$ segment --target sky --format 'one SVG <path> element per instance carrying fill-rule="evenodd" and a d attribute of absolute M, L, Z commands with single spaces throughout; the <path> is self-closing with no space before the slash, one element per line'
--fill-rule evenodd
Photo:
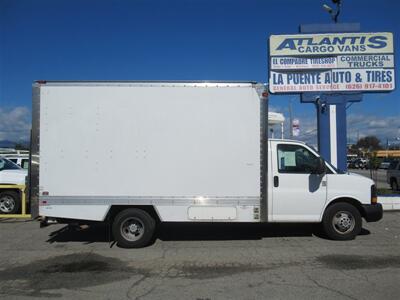
<path fill-rule="evenodd" d="M 271 34 L 298 34 L 299 24 L 331 23 L 330 15 L 321 7 L 325 3 L 332 6 L 331 0 L 241 0 L 188 0 L 184 1 L 120 0 L 109 1 L 97 0 L 0 0 L 0 140 L 24 141 L 28 139 L 31 120 L 31 88 L 33 80 L 215 80 L 268 82 L 267 41 Z M 347 109 L 348 142 L 355 142 L 357 137 L 375 134 L 386 144 L 386 138 L 390 143 L 400 136 L 400 93 L 398 89 L 389 93 L 372 93 L 365 95 L 362 102 L 354 104 Z M 400 1 L 388 0 L 343 0 L 339 22 L 359 22 L 363 32 L 389 31 L 394 33 L 394 46 L 400 45 Z M 300 139 L 316 144 L 316 114 L 313 104 L 301 104 L 298 95 L 275 95 L 270 96 L 270 110 L 283 113 L 288 120 L 289 102 L 293 109 L 293 117 L 300 120 Z M 285 123 L 285 135 L 289 136 L 289 122 Z"/>

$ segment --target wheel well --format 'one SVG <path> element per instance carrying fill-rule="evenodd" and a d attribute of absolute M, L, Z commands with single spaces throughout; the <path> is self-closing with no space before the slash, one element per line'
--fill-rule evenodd
<path fill-rule="evenodd" d="M 365 217 L 365 212 L 363 208 L 361 203 L 359 201 L 352 198 L 339 198 L 337 199 L 336 199 L 330 203 L 329 204 L 326 208 L 325 210 L 332 205 L 338 203 L 347 203 L 352 205 L 357 208 L 360 213 L 362 217 Z"/>
<path fill-rule="evenodd" d="M 154 218 L 154 219 L 158 224 L 160 221 L 160 219 L 153 205 L 113 205 L 109 210 L 105 219 L 106 220 L 112 223 L 113 220 L 117 214 L 126 209 L 133 208 L 141 209 L 142 210 L 147 212 L 150 216 Z"/>

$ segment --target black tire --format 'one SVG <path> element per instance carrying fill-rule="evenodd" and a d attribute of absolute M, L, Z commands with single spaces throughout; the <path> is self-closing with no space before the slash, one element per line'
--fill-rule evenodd
<path fill-rule="evenodd" d="M 328 207 L 325 212 L 323 217 L 322 224 L 325 233 L 330 239 L 337 240 L 351 240 L 355 238 L 361 231 L 362 227 L 362 220 L 361 215 L 358 209 L 352 205 L 347 203 L 337 203 Z"/>
<path fill-rule="evenodd" d="M 155 231 L 156 223 L 154 219 L 146 212 L 140 209 L 132 208 L 121 211 L 115 218 L 112 225 L 112 230 L 113 236 L 116 241 L 118 246 L 124 248 L 139 248 L 147 246 L 151 241 L 153 237 Z"/>
<path fill-rule="evenodd" d="M 391 181 L 391 188 L 393 191 L 397 191 L 399 188 L 397 181 L 395 178 L 392 178 Z"/>
<path fill-rule="evenodd" d="M 3 191 L 5 192 L 0 192 L 0 214 L 16 214 L 20 211 L 21 203 L 21 199 L 20 194 L 14 191 Z"/>

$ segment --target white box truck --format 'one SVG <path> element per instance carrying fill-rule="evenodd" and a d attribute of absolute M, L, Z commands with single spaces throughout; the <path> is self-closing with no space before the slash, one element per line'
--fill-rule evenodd
<path fill-rule="evenodd" d="M 307 222 L 321 223 L 328 236 L 339 240 L 352 239 L 360 232 L 363 218 L 367 221 L 377 221 L 382 218 L 382 206 L 376 202 L 376 191 L 372 180 L 353 174 L 343 174 L 324 161 L 312 147 L 298 141 L 267 139 L 267 101 L 265 86 L 252 82 L 74 82 L 40 81 L 33 84 L 33 110 L 31 180 L 30 194 L 33 214 L 39 214 L 45 224 L 49 220 L 62 223 L 75 222 L 107 222 L 111 224 L 113 237 L 121 247 L 141 247 L 147 245 L 154 235 L 156 225 L 160 222 Z"/>

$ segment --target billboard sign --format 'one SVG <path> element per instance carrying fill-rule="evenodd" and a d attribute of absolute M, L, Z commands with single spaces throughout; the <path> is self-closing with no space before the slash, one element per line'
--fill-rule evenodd
<path fill-rule="evenodd" d="M 377 54 L 373 55 L 344 55 L 324 57 L 289 57 L 287 56 L 271 58 L 271 69 L 276 70 L 306 69 L 319 69 L 342 68 L 394 68 L 394 56 L 391 54 Z"/>
<path fill-rule="evenodd" d="M 334 70 L 322 71 L 324 70 L 301 72 L 303 71 L 281 72 L 270 71 L 270 90 L 272 93 L 287 92 L 285 93 L 304 92 L 333 91 L 385 91 L 394 89 L 394 69 L 332 69 Z"/>
<path fill-rule="evenodd" d="M 297 137 L 298 136 L 300 135 L 300 123 L 299 119 L 294 119 L 292 122 L 292 135 Z"/>
<path fill-rule="evenodd" d="M 284 35 L 272 35 L 269 40 L 270 58 L 270 74 L 269 85 L 271 93 L 293 93 L 327 91 L 390 91 L 395 89 L 395 83 L 393 37 L 392 33 L 385 32 L 381 33 L 344 33 Z"/>
<path fill-rule="evenodd" d="M 270 56 L 287 56 L 318 55 L 341 54 L 358 54 L 393 53 L 393 33 L 385 32 L 380 33 L 341 33 L 319 34 L 307 34 L 285 35 L 271 35 L 270 40 Z"/>

